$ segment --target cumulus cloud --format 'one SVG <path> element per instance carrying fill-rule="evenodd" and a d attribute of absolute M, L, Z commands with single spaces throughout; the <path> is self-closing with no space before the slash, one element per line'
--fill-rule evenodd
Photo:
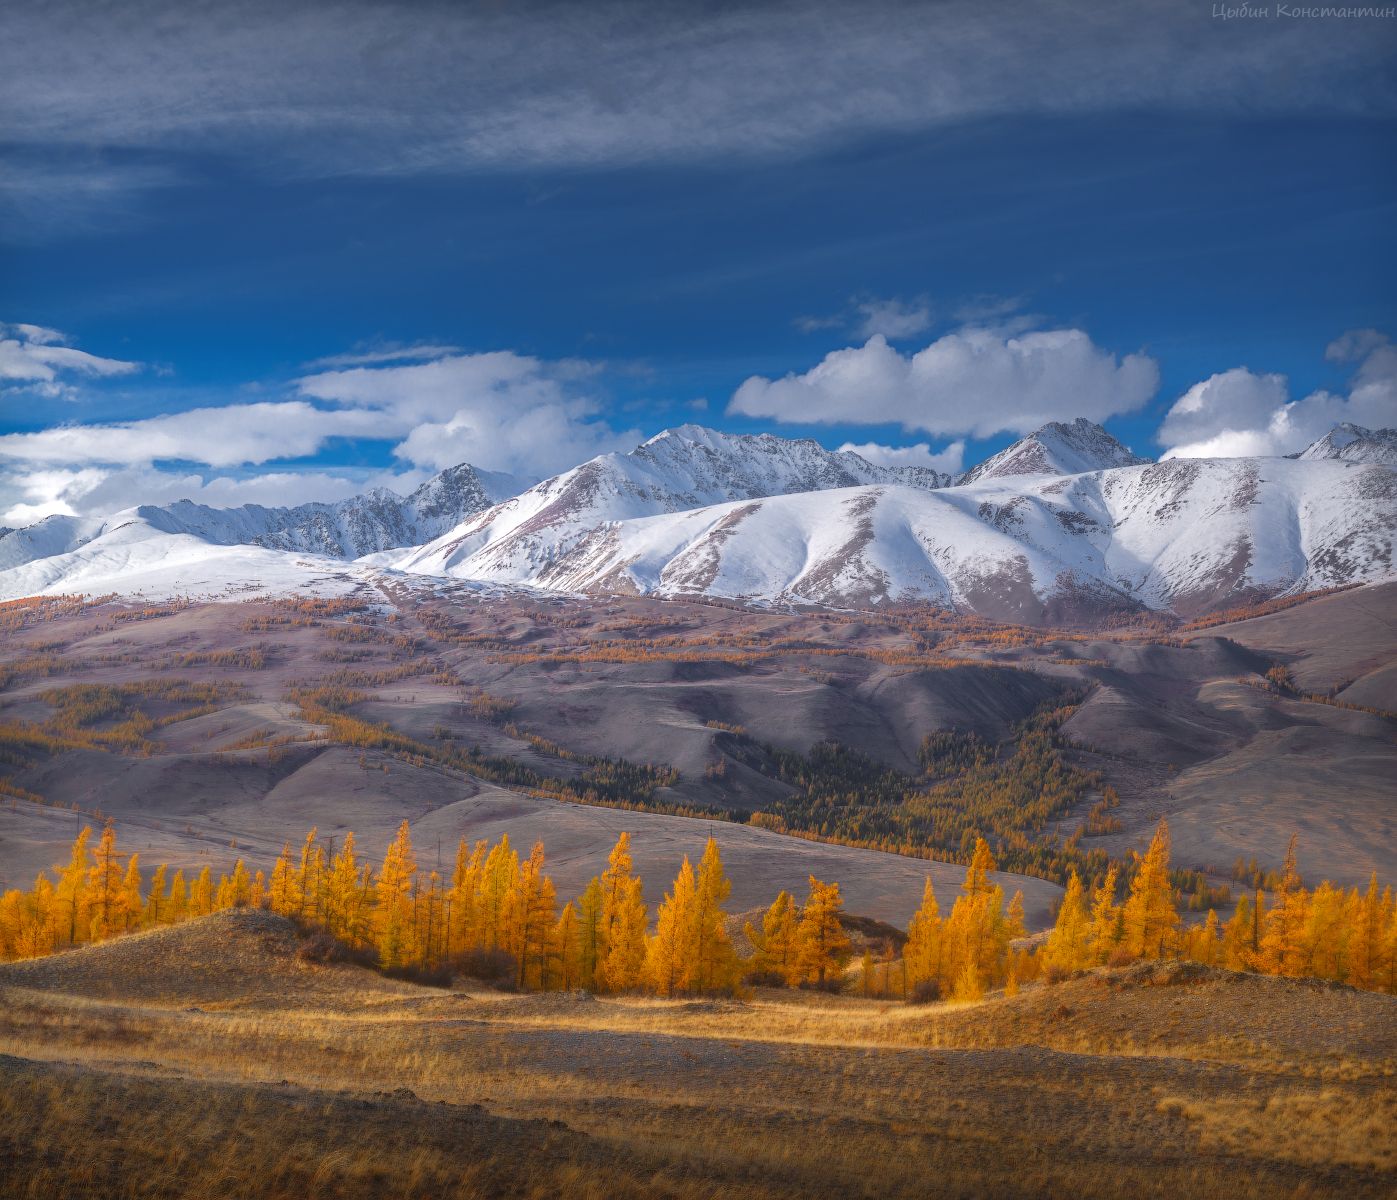
<path fill-rule="evenodd" d="M 1224 371 L 1192 386 L 1170 407 L 1156 438 L 1167 449 L 1163 457 L 1219 457 L 1283 455 L 1298 452 L 1343 421 L 1367 427 L 1397 426 L 1397 350 L 1384 335 L 1372 329 L 1348 332 L 1327 347 L 1326 358 L 1335 362 L 1356 364 L 1347 397 L 1323 389 L 1292 401 L 1285 375 L 1257 373 L 1243 367 Z"/>
<path fill-rule="evenodd" d="M 377 485 L 410 490 L 434 471 L 463 462 L 532 478 L 563 469 L 602 451 L 629 447 L 641 439 L 637 430 L 617 431 L 606 422 L 594 388 L 598 367 L 573 360 L 550 362 L 505 351 L 465 355 L 446 345 L 369 346 L 331 360 L 343 367 L 306 374 L 292 384 L 297 396 L 210 406 L 127 421 L 59 424 L 41 430 L 0 434 L 0 516 L 4 524 L 26 523 L 54 513 L 86 515 L 185 498 L 216 505 L 251 503 L 293 504 L 312 499 L 337 499 Z M 63 335 L 37 325 L 0 326 L 0 387 L 65 387 L 65 377 L 123 375 L 138 365 L 105 359 L 62 345 Z M 247 471 L 249 467 L 318 455 L 336 438 L 388 442 L 401 466 L 391 472 Z"/>
<path fill-rule="evenodd" d="M 569 467 L 597 453 L 632 446 L 639 436 L 634 429 L 620 434 L 602 419 L 600 402 L 582 387 L 597 371 L 592 365 L 571 361 L 552 363 L 506 351 L 446 357 L 430 362 L 396 366 L 353 368 L 310 375 L 297 382 L 303 395 L 390 416 L 402 425 L 402 438 L 394 452 L 408 462 L 440 468 L 466 460 L 491 469 L 524 474 L 545 474 Z"/>
<path fill-rule="evenodd" d="M 67 338 L 57 330 L 26 323 L 0 324 L 0 395 L 26 389 L 48 398 L 70 397 L 73 393 L 68 381 L 73 376 L 106 377 L 133 374 L 141 369 L 141 364 L 94 355 L 65 345 Z"/>
<path fill-rule="evenodd" d="M 889 446 L 871 442 L 859 444 L 846 442 L 839 447 L 840 451 L 852 451 L 874 464 L 884 466 L 907 466 L 927 468 L 943 473 L 958 474 L 963 470 L 965 446 L 964 440 L 957 440 L 939 451 L 933 451 L 928 443 L 923 442 L 905 446 Z"/>
<path fill-rule="evenodd" d="M 987 437 L 1003 431 L 1027 433 L 1051 420 L 1083 416 L 1096 421 L 1140 408 L 1158 388 L 1158 368 L 1150 357 L 1133 353 L 1121 359 L 1095 345 L 1085 332 L 1071 328 L 1011 335 L 988 328 L 972 328 L 950 333 L 909 357 L 889 345 L 885 337 L 875 334 L 864 345 L 833 351 L 809 371 L 775 380 L 752 376 L 737 389 L 729 405 L 729 413 L 801 423 L 858 424 L 894 423 L 935 435 Z"/>

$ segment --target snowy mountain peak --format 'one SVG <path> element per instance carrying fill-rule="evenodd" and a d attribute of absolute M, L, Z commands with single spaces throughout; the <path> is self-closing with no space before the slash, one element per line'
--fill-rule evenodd
<path fill-rule="evenodd" d="M 1100 425 L 1084 418 L 1078 418 L 1072 422 L 1050 422 L 975 467 L 960 478 L 959 483 L 971 483 L 991 479 L 1022 475 L 1072 475 L 1117 467 L 1143 465 L 1151 461 L 1134 454 Z"/>
<path fill-rule="evenodd" d="M 1374 463 L 1397 468 L 1397 429 L 1385 429 L 1373 430 L 1344 421 L 1305 449 L 1289 457 L 1303 460 L 1334 459 L 1358 463 Z"/>

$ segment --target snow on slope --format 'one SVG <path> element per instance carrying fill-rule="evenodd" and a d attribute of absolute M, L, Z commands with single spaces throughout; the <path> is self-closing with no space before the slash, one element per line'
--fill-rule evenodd
<path fill-rule="evenodd" d="M 549 541 L 553 525 L 501 555 L 498 542 L 466 555 L 463 546 L 421 554 L 409 568 L 461 578 L 575 591 L 633 591 L 672 595 L 700 593 L 747 599 L 851 605 L 925 599 L 1012 620 L 1140 605 L 1188 613 L 1227 601 L 1390 576 L 1397 511 L 1397 478 L 1384 469 L 1340 462 L 1236 459 L 1170 461 L 1060 477 L 1007 477 L 939 491 L 876 485 L 735 501 L 673 513 L 596 522 Z"/>
<path fill-rule="evenodd" d="M 1141 465 L 1151 461 L 1135 455 L 1099 425 L 1082 417 L 1070 423 L 1051 422 L 984 461 L 960 477 L 957 482 L 963 484 L 1003 477 L 1046 474 L 1069 475 L 1115 467 Z"/>
<path fill-rule="evenodd" d="M 156 598 L 183 596 L 206 599 L 299 592 L 323 595 L 348 594 L 369 580 L 373 573 L 332 558 L 290 553 L 250 545 L 216 545 L 190 533 L 170 531 L 148 517 L 160 509 L 130 509 L 104 522 L 69 520 L 70 544 L 20 563 L 0 562 L 0 600 L 41 594 L 109 593 Z M 52 520 L 40 523 L 48 535 L 57 533 Z"/>
<path fill-rule="evenodd" d="M 1358 463 L 1376 463 L 1397 469 L 1397 429 L 1372 430 L 1346 422 L 1338 425 L 1326 435 L 1291 457 L 1304 460 L 1321 459 L 1337 459 Z"/>
<path fill-rule="evenodd" d="M 185 561 L 192 552 L 184 538 L 210 546 L 244 546 L 341 558 L 354 558 L 393 547 L 409 547 L 437 536 L 508 495 L 519 485 L 517 480 L 462 464 L 437 474 L 405 498 L 383 488 L 333 503 L 310 503 L 291 508 L 270 508 L 257 505 L 220 509 L 183 500 L 163 506 L 143 505 L 101 519 L 54 515 L 27 527 L 0 533 L 0 573 L 46 558 L 68 556 L 87 548 L 83 559 L 67 559 L 31 573 L 25 578 L 49 578 L 62 569 L 79 569 L 76 563 L 103 560 L 105 542 L 134 522 L 145 528 L 143 556 L 152 563 L 159 554 L 157 533 L 177 539 L 168 549 L 173 561 Z"/>
<path fill-rule="evenodd" d="M 875 466 L 854 452 L 831 452 L 809 439 L 788 439 L 769 435 L 729 435 L 693 424 L 662 432 L 628 453 L 605 454 L 541 483 L 468 521 L 448 534 L 408 554 L 373 556 L 372 562 L 412 571 L 444 575 L 470 557 L 483 555 L 504 578 L 527 578 L 606 522 L 684 511 L 717 503 L 870 484 L 894 484 L 929 489 L 946 485 L 950 478 L 927 468 Z"/>

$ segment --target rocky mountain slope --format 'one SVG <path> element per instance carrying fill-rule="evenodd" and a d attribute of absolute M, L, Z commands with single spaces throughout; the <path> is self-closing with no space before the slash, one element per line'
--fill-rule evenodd
<path fill-rule="evenodd" d="M 850 606 L 896 601 L 931 601 L 1009 620 L 1144 606 L 1184 613 L 1279 593 L 1388 577 L 1397 515 L 1397 477 L 1384 468 L 1338 462 L 1235 459 L 1174 461 L 1057 477 L 1010 477 L 937 490 L 875 485 L 725 503 L 656 516 L 573 525 L 561 539 L 548 527 L 492 542 L 484 517 L 399 562 L 403 570 L 564 590 L 689 594 Z"/>
<path fill-rule="evenodd" d="M 709 505 L 873 484 L 896 485 L 926 490 L 947 486 L 950 477 L 926 468 L 876 466 L 852 451 L 829 452 L 811 439 L 784 439 L 771 435 L 732 435 L 688 424 L 657 435 L 630 452 L 601 455 L 542 483 L 464 523 L 459 529 L 405 557 L 385 556 L 378 560 L 406 570 L 434 574 L 451 573 L 466 560 L 480 555 L 476 568 L 501 579 L 522 580 L 530 575 L 532 565 L 569 553 L 600 528 L 613 522 L 698 509 Z"/>
<path fill-rule="evenodd" d="M 1136 455 L 1099 425 L 1082 417 L 1070 423 L 1051 422 L 984 461 L 961 476 L 956 482 L 963 484 L 1014 476 L 1047 474 L 1068 475 L 1117 467 L 1143 465 L 1151 460 Z"/>
<path fill-rule="evenodd" d="M 1046 426 L 967 474 L 957 485 L 935 471 L 877 466 L 854 453 L 827 451 L 813 441 L 721 433 L 693 425 L 666 431 L 626 454 L 605 454 L 495 504 L 507 482 L 464 465 L 442 473 L 405 499 L 380 491 L 333 504 L 220 510 L 187 502 L 129 509 L 108 519 L 53 517 L 0 538 L 0 598 L 66 591 L 193 594 L 348 585 L 389 575 L 423 585 L 435 578 L 560 591 L 711 595 L 761 601 L 852 606 L 905 601 L 933 602 L 1006 619 L 1047 620 L 1143 607 L 1186 613 L 1298 590 L 1391 578 L 1397 478 L 1381 461 L 1367 461 L 1388 434 L 1342 426 L 1298 457 L 1143 462 L 1098 426 L 1082 421 Z"/>
<path fill-rule="evenodd" d="M 1336 459 L 1359 463 L 1376 463 L 1397 468 L 1397 429 L 1371 430 L 1345 421 L 1305 449 L 1292 456 L 1299 459 Z"/>

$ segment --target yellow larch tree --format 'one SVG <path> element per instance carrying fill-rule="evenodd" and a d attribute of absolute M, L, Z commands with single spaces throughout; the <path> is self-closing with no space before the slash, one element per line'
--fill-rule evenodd
<path fill-rule="evenodd" d="M 301 915 L 301 900 L 297 884 L 297 872 L 291 861 L 291 845 L 286 841 L 273 867 L 268 897 L 268 906 L 272 912 L 289 917 Z"/>
<path fill-rule="evenodd" d="M 553 945 L 556 962 L 556 974 L 557 986 L 564 991 L 576 989 L 582 985 L 582 950 L 581 927 L 576 903 L 569 901 L 563 907 L 554 930 Z"/>
<path fill-rule="evenodd" d="M 641 880 L 633 875 L 629 832 L 622 832 L 609 856 L 607 869 L 601 877 L 601 948 L 596 980 L 599 991 L 617 992 L 637 987 L 641 981 L 645 952 L 646 915 Z"/>
<path fill-rule="evenodd" d="M 1270 898 L 1269 910 L 1265 916 L 1259 951 L 1259 968 L 1269 974 L 1296 976 L 1303 974 L 1306 962 L 1305 929 L 1308 915 L 1309 897 L 1303 886 L 1296 860 L 1296 836 L 1291 836 L 1280 880 Z"/>
<path fill-rule="evenodd" d="M 412 892 L 416 869 L 411 843 L 409 824 L 404 820 L 388 849 L 382 866 L 375 881 L 374 942 L 381 965 L 387 969 L 401 968 L 412 963 L 415 955 Z"/>
<path fill-rule="evenodd" d="M 700 993 L 731 992 L 736 988 L 740 971 L 738 959 L 727 932 L 724 906 L 731 893 L 731 883 L 724 870 L 717 841 L 709 836 L 697 873 L 694 903 L 690 921 L 689 943 L 692 958 L 688 988 Z"/>
<path fill-rule="evenodd" d="M 1075 868 L 1071 873 L 1060 905 L 1055 924 L 1042 950 L 1043 964 L 1046 969 L 1063 974 L 1071 974 L 1090 966 L 1092 956 L 1090 916 L 1085 902 L 1084 887 Z"/>
<path fill-rule="evenodd" d="M 685 855 L 671 891 L 665 895 L 658 909 L 655 935 L 647 939 L 644 978 L 647 987 L 663 997 L 690 990 L 693 982 L 694 954 L 693 936 L 696 899 L 695 876 L 689 860 Z"/>
<path fill-rule="evenodd" d="M 1107 963 L 1124 936 L 1122 911 L 1115 898 L 1119 875 L 1117 866 L 1111 865 L 1102 880 L 1092 891 L 1090 914 L 1090 944 L 1092 965 L 1100 966 Z"/>
<path fill-rule="evenodd" d="M 119 854 L 116 847 L 116 835 L 113 823 L 107 822 L 97 846 L 92 851 L 93 862 L 88 875 L 90 922 L 90 938 L 95 941 L 103 940 L 123 930 L 125 926 L 123 876 Z"/>
<path fill-rule="evenodd" d="M 783 889 L 763 916 L 762 929 L 758 930 L 748 921 L 744 931 L 756 950 L 751 965 L 751 970 L 765 982 L 777 977 L 788 986 L 798 982 L 797 949 L 799 916 L 793 897 Z"/>
<path fill-rule="evenodd" d="M 925 879 L 921 905 L 909 922 L 908 939 L 903 950 L 905 979 L 908 987 L 913 989 L 939 979 L 942 971 L 943 932 L 938 903 L 930 876 Z"/>
<path fill-rule="evenodd" d="M 511 937 L 512 945 L 508 947 L 517 959 L 517 984 L 522 988 L 544 989 L 547 985 L 550 942 L 556 919 L 556 895 L 553 883 L 543 872 L 545 860 L 544 847 L 541 841 L 535 844 L 528 859 L 521 864 L 516 883 L 509 900 Z"/>
<path fill-rule="evenodd" d="M 90 935 L 90 916 L 88 912 L 88 848 L 91 832 L 90 827 L 84 826 L 74 841 L 69 862 L 60 869 L 56 895 L 58 914 L 59 946 L 77 945 Z"/>
<path fill-rule="evenodd" d="M 842 898 L 838 883 L 825 883 L 811 875 L 809 879 L 809 893 L 803 906 L 797 932 L 797 972 L 799 981 L 821 987 L 837 984 L 841 979 L 849 955 L 850 943 L 840 920 L 843 909 Z"/>
<path fill-rule="evenodd" d="M 1164 958 L 1175 953 L 1180 922 L 1169 872 L 1171 844 L 1167 821 L 1162 818 L 1146 853 L 1140 860 L 1122 913 L 1123 945 L 1131 955 L 1141 958 Z"/>

